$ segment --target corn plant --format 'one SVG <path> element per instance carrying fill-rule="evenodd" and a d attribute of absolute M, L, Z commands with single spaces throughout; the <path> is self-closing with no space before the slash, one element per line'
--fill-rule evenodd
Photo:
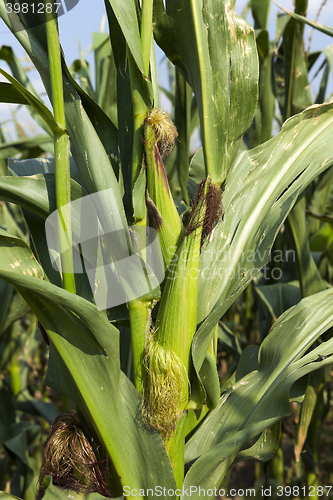
<path fill-rule="evenodd" d="M 30 246 L 19 236 L 1 228 L 0 279 L 12 284 L 36 316 L 50 348 L 46 383 L 72 399 L 77 410 L 56 418 L 48 440 L 40 476 L 40 487 L 47 499 L 90 493 L 99 496 L 139 498 L 159 496 L 181 498 L 215 497 L 228 470 L 239 457 L 270 460 L 279 444 L 281 419 L 290 413 L 290 401 L 303 402 L 309 374 L 332 363 L 333 340 L 327 333 L 333 324 L 333 290 L 319 280 L 301 281 L 304 299 L 275 318 L 260 346 L 252 346 L 241 352 L 236 369 L 221 386 L 216 366 L 218 323 L 265 264 L 287 218 L 296 243 L 308 240 L 297 233 L 298 224 L 293 222 L 306 188 L 332 165 L 333 103 L 328 101 L 295 109 L 296 90 L 288 101 L 279 96 L 284 125 L 273 139 L 263 125 L 272 121 L 272 109 L 257 109 L 259 75 L 265 76 L 264 58 L 252 27 L 235 13 L 235 2 L 204 0 L 129 0 L 105 0 L 113 62 L 112 100 L 106 95 L 107 80 L 99 79 L 101 93 L 95 94 L 86 77 L 82 88 L 73 77 L 61 53 L 55 12 L 8 12 L 8 2 L 0 0 L 0 15 L 26 51 L 40 75 L 53 107 L 52 111 L 16 76 L 0 70 L 9 82 L 2 90 L 8 101 L 30 105 L 54 137 L 54 159 L 7 160 L 10 175 L 0 178 L 1 199 L 21 205 L 30 234 Z M 176 68 L 175 126 L 166 112 L 159 108 L 153 39 Z M 163 163 L 175 144 L 180 203 L 174 202 Z M 195 97 L 200 124 L 202 146 L 189 162 L 192 93 Z M 10 492 L 30 499 L 24 481 L 31 483 L 32 464 L 27 460 Z M 109 304 L 108 272 L 118 271 L 120 302 Z M 256 127 L 250 151 L 239 154 L 244 136 L 256 115 Z M 87 223 L 90 219 L 92 250 L 88 256 L 78 237 Z M 2 436 L 13 433 L 13 418 L 5 408 Z M 57 244 L 51 248 L 46 232 L 54 217 Z M 87 75 L 82 59 L 73 69 Z M 159 249 L 151 259 L 150 248 L 157 240 Z M 128 268 L 117 263 L 126 256 L 130 258 Z M 92 209 L 82 215 L 81 208 L 86 201 Z M 153 263 L 159 256 L 162 272 Z M 312 260 L 308 268 L 316 273 Z"/>

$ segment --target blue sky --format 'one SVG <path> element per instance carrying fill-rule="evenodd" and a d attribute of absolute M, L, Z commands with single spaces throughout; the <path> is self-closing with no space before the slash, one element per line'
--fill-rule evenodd
<path fill-rule="evenodd" d="M 91 42 L 91 33 L 94 31 L 100 31 L 100 27 L 105 10 L 103 0 L 80 0 L 77 6 L 67 13 L 59 18 L 60 39 L 65 55 L 67 63 L 70 64 L 79 56 L 78 43 L 80 39 L 81 46 L 84 51 L 89 49 Z M 24 57 L 24 53 L 16 39 L 9 31 L 1 19 L 0 26 L 1 45 L 11 45 L 19 57 Z M 314 32 L 312 42 L 312 49 L 315 50 L 323 48 L 333 43 L 333 39 L 319 32 Z M 333 0 L 328 0 L 322 10 L 319 21 L 326 25 L 333 26 Z M 278 9 L 272 2 L 270 11 L 269 24 L 270 37 L 273 38 L 275 31 L 275 22 L 276 14 Z M 314 20 L 321 2 L 317 0 L 309 0 L 308 17 Z M 10 110 L 13 109 L 13 105 L 9 106 L 0 104 L 0 121 L 10 118 Z M 36 70 L 29 75 L 36 89 L 40 93 L 43 89 Z M 236 0 L 236 10 L 239 15 L 248 1 L 246 0 Z M 278 3 L 286 8 L 292 10 L 292 0 L 278 0 Z M 162 52 L 157 49 L 157 60 L 160 61 L 163 56 Z M 92 55 L 87 52 L 87 60 L 93 65 L 93 60 Z M 20 110 L 18 117 L 25 116 L 24 110 Z M 165 80 L 165 74 L 162 69 L 162 74 L 159 79 Z M 332 92 L 333 90 L 333 79 L 331 74 L 330 78 Z M 108 31 L 107 21 L 105 21 L 104 31 Z M 1 62 L 0 65 L 6 70 L 6 64 Z M 251 16 L 247 16 L 247 21 L 252 22 Z M 164 68 L 161 63 L 158 68 Z M 307 32 L 310 27 L 306 27 Z M 312 91 L 315 92 L 314 86 Z"/>

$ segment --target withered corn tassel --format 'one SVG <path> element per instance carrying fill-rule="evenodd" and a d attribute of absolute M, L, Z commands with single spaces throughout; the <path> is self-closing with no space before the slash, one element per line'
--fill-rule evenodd
<path fill-rule="evenodd" d="M 91 439 L 87 430 L 80 421 L 77 414 L 74 411 L 58 416 L 52 427 L 46 444 L 39 481 L 40 489 L 43 490 L 43 483 L 45 476 L 51 476 L 54 485 L 65 489 L 71 489 L 78 493 L 83 492 L 96 492 L 107 497 L 111 497 L 111 494 L 106 484 L 101 472 L 100 467 L 105 461 L 98 460 L 91 444 Z"/>

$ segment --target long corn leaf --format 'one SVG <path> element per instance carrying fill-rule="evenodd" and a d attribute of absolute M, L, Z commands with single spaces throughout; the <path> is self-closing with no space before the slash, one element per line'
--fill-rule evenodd
<path fill-rule="evenodd" d="M 94 433 L 108 453 L 114 489 L 119 496 L 124 486 L 129 485 L 134 488 L 152 488 L 157 484 L 164 484 L 168 487 L 174 487 L 174 480 L 171 466 L 160 435 L 149 431 L 141 420 L 140 411 L 140 397 L 132 384 L 120 369 L 119 346 L 119 332 L 94 305 L 83 299 L 38 278 L 43 271 L 24 242 L 1 231 L 0 261 L 1 265 L 0 276 L 14 285 L 32 309 L 46 330 L 51 341 L 50 359 L 47 376 L 47 383 L 61 391 L 74 400 L 81 410 Z"/>
<path fill-rule="evenodd" d="M 259 434 L 261 425 L 268 426 L 290 413 L 289 394 L 292 385 L 303 376 L 321 367 L 333 363 L 333 339 L 323 342 L 312 351 L 308 351 L 312 344 L 333 325 L 333 290 L 331 289 L 316 294 L 303 300 L 296 306 L 285 312 L 276 322 L 260 347 L 258 369 L 240 378 L 236 378 L 234 385 L 221 396 L 220 402 L 216 409 L 212 410 L 200 428 L 191 438 L 184 449 L 187 462 L 195 461 L 185 478 L 184 486 L 196 485 L 206 489 L 218 487 L 226 472 L 230 457 L 234 458 L 241 446 L 252 437 Z M 193 498 L 200 498 L 197 493 Z"/>
<path fill-rule="evenodd" d="M 161 0 L 155 0 L 155 22 L 154 31 L 156 41 L 172 62 L 179 67 L 195 93 L 198 105 L 205 160 L 206 173 L 212 173 L 212 181 L 219 184 L 223 183 L 231 164 L 237 153 L 241 138 L 250 125 L 257 105 L 258 67 L 258 59 L 253 28 L 241 18 L 235 15 L 234 2 L 206 0 L 166 0 L 166 11 Z"/>
<path fill-rule="evenodd" d="M 285 12 L 290 16 L 296 20 L 303 23 L 308 25 L 317 30 L 329 36 L 333 37 L 333 28 L 324 25 L 316 21 L 309 20 L 309 19 L 301 15 L 295 13 L 284 8 L 278 4 L 279 3 L 274 2 L 279 8 Z"/>
<path fill-rule="evenodd" d="M 200 267 L 199 296 L 206 297 L 205 301 L 199 301 L 198 322 L 202 322 L 193 340 L 192 352 L 195 366 L 198 372 L 208 349 L 212 331 L 216 323 L 241 292 L 267 262 L 275 238 L 282 224 L 295 202 L 298 196 L 313 179 L 333 163 L 333 153 L 331 145 L 331 136 L 333 132 L 333 103 L 321 105 L 315 105 L 287 121 L 278 135 L 269 141 L 247 153 L 228 175 L 223 201 L 225 208 L 223 219 L 216 227 L 211 238 L 203 247 L 200 259 Z"/>

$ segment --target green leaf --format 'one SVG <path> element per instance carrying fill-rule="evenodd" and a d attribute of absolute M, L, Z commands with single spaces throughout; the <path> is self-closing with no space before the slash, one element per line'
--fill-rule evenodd
<path fill-rule="evenodd" d="M 214 488 L 218 489 L 223 478 L 232 464 L 237 455 L 237 451 L 247 442 L 262 433 L 268 427 L 276 423 L 278 419 L 269 419 L 253 425 L 249 428 L 242 429 L 236 435 L 234 434 L 223 441 L 223 445 L 218 445 L 207 452 L 194 463 L 185 477 L 183 485 L 183 490 L 188 491 L 191 486 L 193 492 L 190 497 L 195 500 L 199 500 L 203 497 L 199 493 L 199 488 L 206 491 L 206 498 L 210 499 L 214 498 L 214 494 L 210 495 L 208 492 L 209 489 L 213 494 Z M 186 493 L 179 498 L 186 500 Z"/>
<path fill-rule="evenodd" d="M 4 446 L 13 453 L 28 467 L 32 470 L 32 462 L 31 457 L 29 457 L 29 447 L 39 436 L 42 428 L 38 425 L 33 424 L 29 422 L 22 421 L 20 422 L 11 424 L 8 428 L 8 432 L 6 438 L 3 442 Z"/>
<path fill-rule="evenodd" d="M 261 299 L 267 308 L 274 321 L 285 311 L 299 302 L 302 298 L 300 288 L 298 282 L 292 282 L 288 283 L 283 283 L 271 284 L 263 286 L 256 286 L 255 289 Z"/>
<path fill-rule="evenodd" d="M 105 500 L 106 497 L 98 493 L 92 492 L 94 493 L 78 493 L 72 490 L 67 489 L 63 489 L 56 486 L 51 482 L 47 488 L 43 497 L 44 500 L 68 500 L 69 497 L 73 500 Z M 123 500 L 124 498 L 123 496 L 117 498 L 114 500 Z M 2 500 L 1 497 L 0 495 L 0 500 Z M 4 498 L 3 500 L 8 500 Z"/>
<path fill-rule="evenodd" d="M 43 278 L 43 271 L 34 257 L 28 245 L 24 241 L 17 237 L 0 228 L 0 253 L 1 269 L 5 269 L 17 273 L 21 273 L 24 275 L 33 276 L 36 278 Z M 13 248 L 13 252 L 9 250 Z"/>
<path fill-rule="evenodd" d="M 57 286 L 61 286 L 61 278 L 59 273 L 52 265 L 45 235 L 45 220 L 51 213 L 57 209 L 55 190 L 55 173 L 35 174 L 41 170 L 54 171 L 54 161 L 47 159 L 35 160 L 24 161 L 10 160 L 9 165 L 10 169 L 19 175 L 15 177 L 4 177 L 0 178 L 0 194 L 4 200 L 19 204 L 23 209 L 24 216 L 29 229 L 30 235 L 34 245 L 34 250 L 43 268 L 48 279 Z M 75 280 L 78 294 L 90 301 L 92 297 L 92 291 L 86 273 L 76 273 Z M 72 201 L 76 200 L 87 194 L 85 190 L 75 181 L 71 178 L 71 197 Z M 71 175 L 80 179 L 75 164 L 71 160 Z M 29 177 L 21 176 L 25 172 L 31 174 Z"/>
<path fill-rule="evenodd" d="M 312 256 L 310 249 L 309 241 L 307 236 L 306 217 L 305 213 L 306 205 L 305 195 L 302 195 L 290 213 L 286 223 L 286 227 L 291 237 L 292 242 L 292 246 L 296 251 L 298 272 L 299 276 L 301 292 L 303 297 L 307 296 L 326 289 L 326 285 L 322 279 Z"/>
<path fill-rule="evenodd" d="M 23 67 L 19 59 L 14 52 L 11 47 L 6 46 L 2 46 L 0 50 L 0 59 L 6 61 L 10 68 L 13 76 L 15 78 L 31 93 L 38 97 L 38 95 L 30 81 L 27 73 Z M 27 109 L 36 122 L 50 135 L 52 135 L 51 131 L 44 121 L 34 109 L 30 105 Z"/>
<path fill-rule="evenodd" d="M 295 202 L 297 197 L 313 179 L 332 164 L 333 158 L 330 142 L 333 131 L 333 103 L 321 105 L 314 105 L 285 123 L 280 133 L 269 141 L 247 153 L 228 176 L 222 200 L 225 210 L 222 221 L 213 229 L 213 236 L 203 245 L 200 257 L 199 295 L 208 298 L 198 303 L 198 322 L 202 322 L 193 340 L 192 353 L 197 372 L 199 372 L 210 342 L 212 329 L 224 313 L 240 293 L 267 262 L 273 243 L 282 224 Z"/>
<path fill-rule="evenodd" d="M 15 88 L 28 102 L 35 110 L 49 127 L 54 134 L 59 134 L 64 132 L 64 130 L 55 120 L 52 113 L 50 111 L 44 104 L 43 102 L 30 92 L 17 80 L 5 71 L 0 68 L 0 72 Z"/>
<path fill-rule="evenodd" d="M 0 499 L 3 500 L 21 500 L 20 498 L 10 494 L 6 493 L 2 491 L 0 491 Z"/>
<path fill-rule="evenodd" d="M 276 3 L 276 5 L 290 16 L 296 20 L 303 23 L 308 25 L 319 31 L 320 31 L 330 36 L 333 36 L 333 28 L 329 27 L 326 26 L 316 21 L 312 21 L 301 15 L 292 12 L 282 7 Z"/>
<path fill-rule="evenodd" d="M 25 389 L 18 394 L 15 400 L 15 408 L 20 411 L 34 415 L 43 417 L 51 426 L 54 421 L 59 414 L 59 412 L 55 405 L 51 402 L 48 402 L 34 398 L 29 393 L 28 389 Z"/>
<path fill-rule="evenodd" d="M 117 115 L 117 88 L 116 90 L 117 73 L 109 36 L 107 34 L 98 32 L 100 33 L 92 33 L 93 41 L 92 50 L 94 51 L 95 59 L 96 83 L 95 85 L 98 104 L 111 119 L 113 123 L 117 126 L 118 122 Z"/>
<path fill-rule="evenodd" d="M 70 70 L 74 77 L 76 76 L 80 80 L 80 84 L 83 89 L 92 99 L 96 99 L 95 93 L 91 83 L 89 63 L 83 59 L 78 59 L 73 62 L 70 67 Z"/>
<path fill-rule="evenodd" d="M 325 59 L 321 65 L 317 72 L 314 76 L 315 79 L 322 69 L 324 69 L 322 77 L 318 94 L 316 100 L 317 104 L 323 103 L 325 100 L 326 93 L 329 79 L 329 75 L 331 71 L 332 67 L 333 49 L 333 44 L 324 49 L 313 53 L 309 54 L 308 59 L 308 67 L 310 72 L 312 67 L 321 55 L 324 55 Z"/>
<path fill-rule="evenodd" d="M 212 354 L 207 353 L 199 374 L 201 382 L 205 390 L 205 403 L 208 408 L 215 408 L 219 402 L 220 394 L 220 386 L 219 379 L 216 366 L 216 362 L 211 355 Z"/>
<path fill-rule="evenodd" d="M 311 422 L 317 401 L 317 396 L 315 390 L 312 385 L 309 385 L 306 390 L 305 397 L 302 405 L 301 414 L 297 432 L 297 436 L 294 450 L 296 463 L 299 461 L 303 446 L 307 437 L 308 430 Z"/>
<path fill-rule="evenodd" d="M 47 173 L 45 174 L 38 174 L 25 177 L 0 177 L 0 192 L 1 198 L 5 201 L 11 202 L 31 211 L 45 219 L 54 211 L 57 209 L 56 203 L 55 184 L 55 173 Z M 71 198 L 73 201 L 87 194 L 85 190 L 75 181 L 71 178 Z"/>
<path fill-rule="evenodd" d="M 6 323 L 6 322 L 11 303 L 11 301 L 13 293 L 13 286 L 8 283 L 0 280 L 0 294 L 2 301 L 1 299 L 0 312 L 0 336 L 3 331 Z"/>
<path fill-rule="evenodd" d="M 30 275 L 38 276 L 42 271 L 25 243 L 2 232 L 0 260 L 1 264 L 0 277 L 12 283 L 18 290 L 34 312 L 46 330 L 51 341 L 47 383 L 64 393 L 76 403 L 82 412 L 91 431 L 105 448 L 110 458 L 110 469 L 113 479 L 115 491 L 121 494 L 123 486 L 130 485 L 135 489 L 153 487 L 158 484 L 174 488 L 173 472 L 160 435 L 147 429 L 142 420 L 140 409 L 141 398 L 131 382 L 120 370 L 119 343 L 119 332 L 110 324 L 105 315 L 89 302 L 64 290 Z"/>
<path fill-rule="evenodd" d="M 29 105 L 29 103 L 25 97 L 11 84 L 3 82 L 0 82 L 0 102 L 6 103 L 10 103 L 19 104 Z"/>
<path fill-rule="evenodd" d="M 54 268 L 51 261 L 49 249 L 47 243 L 45 231 L 45 219 L 31 211 L 23 208 L 23 214 L 29 231 L 30 239 L 33 245 L 34 253 L 45 273 L 45 279 L 57 286 L 62 287 L 62 279 L 58 270 Z M 85 274 L 75 274 L 75 285 Z M 77 294 L 81 296 L 81 287 L 77 285 Z M 84 296 L 87 300 L 92 300 L 92 293 L 90 288 L 90 297 Z"/>
<path fill-rule="evenodd" d="M 63 59 L 62 64 L 63 68 L 64 96 L 66 120 L 66 128 L 70 137 L 72 153 L 83 180 L 85 187 L 89 193 L 109 189 L 113 189 L 113 196 L 109 196 L 105 201 L 105 212 L 109 214 L 118 209 L 126 233 L 127 225 L 117 180 L 111 164 L 118 165 L 116 159 L 118 155 L 117 133 L 115 127 L 111 121 L 95 102 L 75 82 Z M 49 97 L 51 98 L 51 91 L 49 65 L 47 50 L 45 24 L 36 25 L 36 19 L 23 16 L 22 12 L 16 17 L 15 26 L 13 26 L 4 4 L 0 2 L 0 15 L 26 51 L 39 73 L 42 79 Z M 27 31 L 29 23 L 34 26 L 33 35 Z M 24 0 L 19 0 L 20 6 Z"/>
<path fill-rule="evenodd" d="M 125 189 L 124 202 L 125 208 L 128 220 L 132 220 L 132 180 L 131 169 L 133 157 L 133 150 L 132 146 L 133 142 L 134 128 L 133 106 L 131 88 L 131 83 L 129 71 L 129 66 L 127 62 L 127 49 L 125 36 L 120 27 L 113 10 L 108 0 L 105 0 L 106 9 L 108 17 L 110 36 L 117 74 L 116 78 L 117 100 L 117 115 L 120 117 L 118 125 L 119 143 L 119 152 L 124 183 L 124 191 Z"/>
<path fill-rule="evenodd" d="M 205 159 L 206 173 L 211 173 L 213 183 L 223 183 L 231 164 L 236 155 L 243 135 L 250 125 L 255 111 L 257 102 L 258 68 L 258 59 L 253 28 L 241 18 L 235 15 L 233 5 L 225 0 L 218 2 L 211 0 L 167 0 L 165 12 L 162 0 L 155 0 L 154 5 L 155 26 L 154 31 L 156 41 L 172 62 L 179 67 L 193 90 L 197 99 Z"/>
<path fill-rule="evenodd" d="M 242 353 L 236 370 L 234 378 L 234 382 L 238 381 L 253 371 L 258 369 L 258 359 L 259 347 L 255 345 L 246 347 Z M 231 387 L 228 380 L 227 385 L 229 389 Z"/>
<path fill-rule="evenodd" d="M 258 369 L 237 380 L 231 388 L 221 396 L 220 404 L 205 418 L 205 424 L 198 429 L 185 446 L 186 462 L 194 462 L 186 476 L 184 486 L 200 484 L 202 488 L 212 488 L 219 485 L 226 472 L 226 467 L 235 456 L 242 445 L 251 437 L 259 434 L 258 429 L 267 427 L 290 413 L 289 394 L 292 385 L 304 375 L 333 362 L 333 339 L 323 342 L 313 350 L 308 350 L 318 338 L 333 325 L 333 290 L 329 289 L 302 300 L 298 305 L 285 312 L 275 323 L 260 347 Z"/>
<path fill-rule="evenodd" d="M 178 68 L 176 68 L 176 82 L 175 105 L 175 125 L 178 131 L 177 154 L 177 167 L 179 183 L 182 190 L 183 198 L 186 204 L 189 205 L 189 201 L 187 189 L 187 185 L 189 173 L 189 158 L 190 142 L 191 112 L 192 90 L 186 81 Z"/>
<path fill-rule="evenodd" d="M 277 68 L 277 74 L 276 78 L 279 78 L 279 83 L 277 89 L 277 95 L 283 119 L 286 120 L 291 116 L 302 111 L 313 103 L 308 77 L 307 67 L 304 54 L 303 41 L 304 25 L 297 23 L 294 19 L 290 19 L 284 29 L 282 43 L 279 48 L 279 60 L 283 61 L 283 66 Z M 306 11 L 307 0 L 297 0 L 295 6 L 295 10 L 302 13 Z"/>
<path fill-rule="evenodd" d="M 33 158 L 21 160 L 17 160 L 12 158 L 8 158 L 8 167 L 11 175 L 16 176 L 32 176 L 40 174 L 48 173 L 55 174 L 55 163 L 54 158 L 42 158 Z M 84 187 L 83 182 L 73 158 L 74 157 L 70 157 L 70 173 L 71 179 L 75 180 L 79 184 Z"/>
<path fill-rule="evenodd" d="M 252 13 L 255 23 L 255 29 L 262 29 L 266 30 L 267 29 L 268 19 L 269 14 L 270 0 L 251 0 L 251 7 Z"/>
<path fill-rule="evenodd" d="M 265 430 L 260 437 L 253 446 L 245 450 L 240 451 L 238 455 L 242 459 L 256 459 L 264 462 L 269 460 L 273 456 L 276 451 L 280 441 L 281 433 L 281 426 L 280 422 L 278 422 Z"/>
<path fill-rule="evenodd" d="M 319 214 L 323 214 L 328 210 L 328 206 L 330 202 L 330 191 L 332 187 L 333 179 L 333 168 L 330 168 L 322 175 L 312 194 L 310 202 L 308 206 L 310 213 L 311 217 L 308 221 L 308 229 L 310 237 L 314 232 L 320 228 L 320 222 L 314 219 L 317 217 L 312 213 Z M 329 220 L 326 220 L 322 222 L 329 222 Z"/>
<path fill-rule="evenodd" d="M 142 140 L 144 120 L 152 107 L 154 99 L 152 86 L 144 71 L 142 51 L 135 2 L 131 0 L 129 7 L 118 0 L 105 0 L 109 24 L 111 42 L 117 70 L 117 112 L 119 119 L 119 146 L 123 173 L 125 193 L 124 201 L 128 220 L 132 219 L 132 209 L 131 190 L 140 172 L 142 162 L 143 150 Z M 120 15 L 123 11 L 127 13 Z"/>
<path fill-rule="evenodd" d="M 227 325 L 221 322 L 220 321 L 218 328 L 218 340 L 229 350 L 236 354 L 237 357 L 241 354 L 242 350 L 238 339 L 234 334 L 227 326 Z"/>
<path fill-rule="evenodd" d="M 1 445 L 8 436 L 8 428 L 11 424 L 15 423 L 15 410 L 12 401 L 11 395 L 9 391 L 6 387 L 1 384 L 0 391 L 1 398 L 0 403 L 1 414 L 0 421 L 0 439 Z"/>
<path fill-rule="evenodd" d="M 23 300 L 20 295 L 14 292 L 9 297 L 10 301 L 7 305 L 7 313 L 2 322 L 1 329 L 1 333 L 4 333 L 9 327 L 13 326 L 13 323 L 29 313 L 29 309 L 27 305 Z M 7 285 L 11 286 L 8 282 Z M 1 282 L 4 283 L 6 282 Z"/>
<path fill-rule="evenodd" d="M 65 87 L 67 98 L 76 101 L 81 100 L 85 113 L 80 113 L 80 105 L 74 107 L 65 101 L 66 120 L 67 126 L 70 122 L 72 128 L 69 132 L 71 139 L 71 143 L 73 144 L 74 137 L 77 137 L 76 141 L 80 144 L 80 139 L 89 145 L 89 141 L 86 135 L 90 131 L 98 151 L 101 149 L 101 142 L 106 153 L 113 168 L 115 175 L 119 177 L 119 169 L 118 132 L 116 127 L 107 115 L 101 108 L 78 84 L 69 71 L 64 60 L 62 64 L 65 70 L 63 77 L 64 81 L 69 80 L 70 84 Z M 110 178 L 109 168 L 106 168 L 106 179 Z M 73 153 L 74 158 L 77 153 Z M 77 130 L 74 126 L 77 125 Z"/>
<path fill-rule="evenodd" d="M 25 154 L 32 150 L 32 152 L 35 148 L 39 148 L 42 151 L 54 154 L 54 142 L 49 135 L 44 134 L 40 134 L 33 137 L 27 137 L 10 142 L 6 142 L 0 145 L 0 159 L 5 159 L 9 157 L 13 157 L 19 154 Z"/>
<path fill-rule="evenodd" d="M 275 108 L 275 98 L 272 87 L 272 53 L 268 37 L 268 32 L 265 30 L 261 30 L 260 33 L 256 32 L 256 40 L 259 56 L 259 96 L 258 105 L 255 113 L 253 134 L 251 138 L 251 149 L 271 138 L 273 121 Z"/>
<path fill-rule="evenodd" d="M 275 47 L 277 47 L 279 43 L 281 37 L 283 33 L 285 28 L 289 21 L 290 20 L 288 14 L 279 13 L 277 14 L 276 23 L 275 43 Z"/>
<path fill-rule="evenodd" d="M 325 222 L 314 234 L 312 234 L 309 240 L 310 246 L 312 252 L 322 252 L 329 248 L 329 247 L 333 242 L 333 229 L 330 220 L 330 223 Z"/>
<path fill-rule="evenodd" d="M 205 177 L 204 155 L 202 148 L 199 148 L 193 156 L 191 160 L 190 167 L 189 175 L 191 180 L 193 180 L 198 186 L 201 182 Z"/>
<path fill-rule="evenodd" d="M 146 220 L 146 205 L 145 201 L 146 183 L 146 169 L 142 168 L 138 177 L 134 185 L 132 194 L 133 198 L 134 216 L 136 221 Z"/>
<path fill-rule="evenodd" d="M 137 8 L 136 4 L 134 0 L 129 0 L 125 3 L 120 0 L 105 0 L 105 3 L 110 5 L 128 46 L 139 70 L 144 74 L 144 66 L 139 28 Z"/>

